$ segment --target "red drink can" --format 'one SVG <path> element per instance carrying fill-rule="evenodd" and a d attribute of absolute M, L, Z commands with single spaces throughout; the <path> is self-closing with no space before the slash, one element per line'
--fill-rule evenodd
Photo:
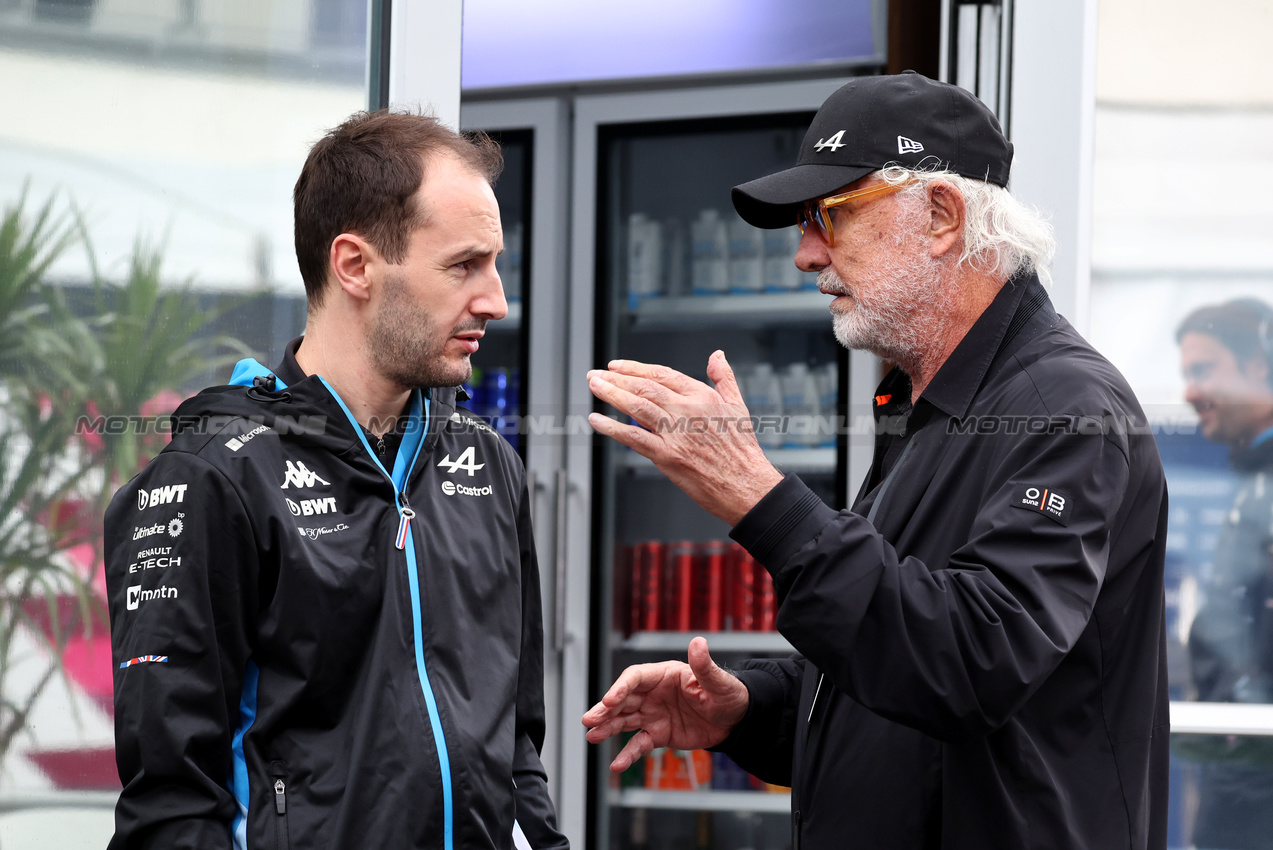
<path fill-rule="evenodd" d="M 741 546 L 736 549 L 733 571 L 734 578 L 733 611 L 734 618 L 733 627 L 735 631 L 755 631 L 757 627 L 756 620 L 756 592 L 755 571 L 756 565 L 753 558 Z"/>
<path fill-rule="evenodd" d="M 692 628 L 691 615 L 693 605 L 694 545 L 687 540 L 671 544 L 667 566 L 668 571 L 665 586 L 665 618 L 662 625 L 666 630 L 679 631 L 688 631 Z"/>
<path fill-rule="evenodd" d="M 612 612 L 613 628 L 627 637 L 632 633 L 636 620 L 633 614 L 634 560 L 636 546 L 624 545 L 616 545 L 614 563 L 614 594 Z"/>
<path fill-rule="evenodd" d="M 776 598 L 771 575 L 763 566 L 753 561 L 753 570 L 756 589 L 756 630 L 769 632 L 776 631 Z"/>
<path fill-rule="evenodd" d="M 660 613 L 663 589 L 663 571 L 665 547 L 662 543 L 651 541 L 638 545 L 635 573 L 639 576 L 639 616 L 635 630 L 644 631 L 656 631 L 660 629 Z"/>
<path fill-rule="evenodd" d="M 696 617 L 695 628 L 707 631 L 721 631 L 724 627 L 724 622 L 726 613 L 724 600 L 725 578 L 725 547 L 721 541 L 710 541 L 703 548 L 699 558 L 696 589 Z"/>

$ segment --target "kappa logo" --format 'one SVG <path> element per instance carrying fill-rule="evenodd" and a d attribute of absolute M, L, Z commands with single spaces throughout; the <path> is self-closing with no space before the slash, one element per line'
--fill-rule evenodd
<path fill-rule="evenodd" d="M 163 486 L 149 490 L 142 489 L 138 490 L 137 499 L 138 509 L 142 510 L 159 505 L 169 504 L 175 502 L 182 504 L 187 487 L 185 484 Z"/>
<path fill-rule="evenodd" d="M 285 479 L 280 489 L 286 489 L 290 486 L 301 488 L 311 488 L 319 484 L 329 486 L 329 482 L 323 479 L 314 472 L 308 469 L 303 462 L 294 462 L 286 460 Z"/>
<path fill-rule="evenodd" d="M 830 149 L 833 153 L 840 148 L 846 146 L 842 141 L 845 130 L 841 129 L 825 140 L 820 139 L 814 146 L 815 151 L 820 153 L 825 149 Z"/>
<path fill-rule="evenodd" d="M 450 460 L 449 452 L 436 466 L 447 468 L 449 474 L 455 474 L 457 470 L 464 469 L 471 478 L 476 471 L 484 467 L 484 463 L 475 463 L 475 448 L 470 446 L 454 461 Z"/>
<path fill-rule="evenodd" d="M 898 149 L 898 154 L 904 154 L 917 153 L 925 150 L 923 144 L 903 136 L 897 135 Z"/>
<path fill-rule="evenodd" d="M 178 589 L 171 587 L 161 587 L 154 590 L 143 590 L 139 584 L 127 587 L 126 604 L 127 610 L 137 610 L 140 604 L 144 602 L 159 599 L 178 598 Z"/>
<path fill-rule="evenodd" d="M 290 499 L 285 499 L 291 513 L 295 516 L 312 516 L 340 512 L 336 505 L 336 501 L 334 497 L 326 498 L 304 499 L 297 502 Z"/>
<path fill-rule="evenodd" d="M 1067 495 L 1052 488 L 1029 485 L 1022 488 L 1016 495 L 1011 504 L 1018 508 L 1038 512 L 1064 526 L 1068 525 L 1073 500 Z"/>

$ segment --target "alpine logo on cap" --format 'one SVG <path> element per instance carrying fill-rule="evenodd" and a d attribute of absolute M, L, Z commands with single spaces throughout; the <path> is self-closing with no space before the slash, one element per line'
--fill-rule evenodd
<path fill-rule="evenodd" d="M 922 152 L 925 148 L 922 144 L 909 138 L 899 135 L 897 138 L 899 154 L 906 154 Z"/>
<path fill-rule="evenodd" d="M 820 139 L 814 146 L 815 151 L 821 152 L 828 147 L 833 153 L 846 144 L 842 140 L 845 130 L 841 129 L 825 140 Z"/>

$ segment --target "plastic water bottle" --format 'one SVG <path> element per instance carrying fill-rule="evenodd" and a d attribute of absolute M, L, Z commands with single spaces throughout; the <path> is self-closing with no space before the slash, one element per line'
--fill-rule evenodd
<path fill-rule="evenodd" d="M 661 225 L 641 213 L 633 213 L 628 220 L 628 288 L 631 301 L 662 295 L 661 279 L 662 245 Z"/>
<path fill-rule="evenodd" d="M 782 424 L 783 408 L 783 397 L 780 379 L 769 363 L 761 363 L 753 367 L 747 377 L 745 385 L 745 400 L 756 427 L 756 435 L 761 447 L 772 448 L 781 447 L 785 440 Z"/>
<path fill-rule="evenodd" d="M 728 292 L 729 286 L 727 261 L 728 255 L 728 228 L 716 209 L 704 209 L 691 227 L 692 276 L 692 288 L 695 295 L 719 295 Z"/>
<path fill-rule="evenodd" d="M 820 415 L 823 425 L 819 444 L 823 446 L 833 446 L 835 442 L 835 414 L 839 393 L 838 362 L 832 361 L 816 368 L 813 372 L 817 384 L 820 401 Z"/>
<path fill-rule="evenodd" d="M 690 272 L 691 257 L 689 232 L 684 222 L 676 218 L 671 218 L 663 221 L 664 279 L 664 294 L 669 297 L 687 295 L 691 293 Z"/>
<path fill-rule="evenodd" d="M 764 232 L 736 216 L 728 223 L 729 243 L 729 252 L 728 263 L 731 291 L 738 293 L 753 293 L 761 291 L 763 287 L 763 246 Z"/>
<path fill-rule="evenodd" d="M 764 243 L 763 278 L 766 291 L 787 292 L 801 289 L 804 284 L 805 273 L 800 271 L 794 264 L 794 258 L 800 242 L 800 230 L 794 226 L 788 228 L 764 231 Z"/>
<path fill-rule="evenodd" d="M 784 444 L 791 447 L 806 447 L 818 445 L 821 440 L 818 427 L 821 410 L 820 392 L 815 378 L 806 364 L 797 362 L 790 365 L 781 378 L 782 386 L 784 413 L 787 418 L 787 431 Z"/>

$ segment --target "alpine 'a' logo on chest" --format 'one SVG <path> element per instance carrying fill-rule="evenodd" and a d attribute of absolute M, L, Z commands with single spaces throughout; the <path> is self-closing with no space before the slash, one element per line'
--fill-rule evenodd
<path fill-rule="evenodd" d="M 475 463 L 475 448 L 471 445 L 462 452 L 456 460 L 452 461 L 448 453 L 436 466 L 445 468 L 449 474 L 454 474 L 459 470 L 465 470 L 471 478 L 476 471 L 483 468 L 485 463 Z"/>

